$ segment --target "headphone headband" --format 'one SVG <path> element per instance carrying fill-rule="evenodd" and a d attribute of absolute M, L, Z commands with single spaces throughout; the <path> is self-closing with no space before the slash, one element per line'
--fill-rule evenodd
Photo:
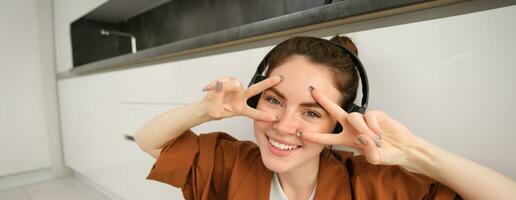
<path fill-rule="evenodd" d="M 364 114 L 364 113 L 367 108 L 369 95 L 368 96 L 369 87 L 367 75 L 365 70 L 362 64 L 357 55 L 356 55 L 352 52 L 343 46 L 335 42 L 328 40 L 317 38 L 309 37 L 311 38 L 326 42 L 328 42 L 334 45 L 342 50 L 349 55 L 352 60 L 353 65 L 357 71 L 358 71 L 361 82 L 362 88 L 362 92 L 363 96 L 361 102 L 361 106 L 356 111 L 361 113 Z"/>

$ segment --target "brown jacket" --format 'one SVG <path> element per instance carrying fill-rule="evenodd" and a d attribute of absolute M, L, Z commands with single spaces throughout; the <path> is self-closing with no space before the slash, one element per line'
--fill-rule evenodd
<path fill-rule="evenodd" d="M 263 164 L 258 146 L 254 143 L 249 141 L 239 141 L 227 134 L 219 132 L 197 135 L 191 131 L 187 131 L 174 142 L 167 145 L 163 150 L 151 170 L 147 179 L 152 179 L 181 188 L 185 199 L 269 199 L 272 174 Z M 317 188 L 316 187 L 315 199 L 342 199 L 349 200 L 356 199 L 360 200 L 364 199 L 440 199 L 438 200 L 460 198 L 457 194 L 445 186 L 423 175 L 406 172 L 395 166 L 373 165 L 367 162 L 363 156 L 354 156 L 349 152 L 325 149 L 321 154 Z"/>

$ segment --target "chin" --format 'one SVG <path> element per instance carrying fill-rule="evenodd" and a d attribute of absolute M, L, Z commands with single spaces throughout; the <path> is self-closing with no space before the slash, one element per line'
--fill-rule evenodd
<path fill-rule="evenodd" d="M 262 157 L 261 155 L 262 161 L 264 163 L 265 167 L 271 171 L 278 173 L 282 173 L 288 171 L 290 168 L 287 163 L 283 163 L 273 159 L 273 158 L 268 157 L 268 156 L 263 154 L 263 151 L 262 153 Z"/>

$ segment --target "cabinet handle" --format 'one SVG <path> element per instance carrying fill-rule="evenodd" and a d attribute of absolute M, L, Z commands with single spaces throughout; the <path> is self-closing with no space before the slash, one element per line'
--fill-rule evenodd
<path fill-rule="evenodd" d="M 126 140 L 133 141 L 134 143 L 135 140 L 133 136 L 126 134 L 125 133 L 124 137 Z"/>

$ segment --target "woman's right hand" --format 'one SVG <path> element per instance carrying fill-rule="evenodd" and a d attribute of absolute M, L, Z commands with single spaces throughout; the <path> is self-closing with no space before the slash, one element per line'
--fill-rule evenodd
<path fill-rule="evenodd" d="M 213 81 L 202 90 L 207 92 L 202 101 L 205 105 L 208 116 L 212 119 L 218 120 L 235 116 L 246 116 L 252 119 L 264 121 L 275 121 L 279 118 L 272 114 L 258 110 L 247 105 L 247 99 L 248 99 L 281 82 L 282 78 L 279 76 L 273 76 L 250 86 L 245 91 L 240 81 L 231 77 L 224 78 Z"/>

